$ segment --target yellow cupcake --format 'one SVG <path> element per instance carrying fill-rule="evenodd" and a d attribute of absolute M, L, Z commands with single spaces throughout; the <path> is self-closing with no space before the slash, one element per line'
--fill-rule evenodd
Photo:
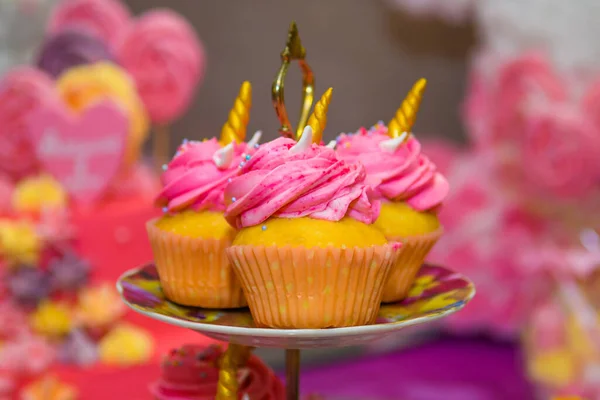
<path fill-rule="evenodd" d="M 308 125 L 296 144 L 288 139 L 279 139 L 260 149 L 253 155 L 258 161 L 249 165 L 242 176 L 233 181 L 226 191 L 226 196 L 233 199 L 225 215 L 231 223 L 241 228 L 227 252 L 241 281 L 256 326 L 284 329 L 315 329 L 366 325 L 374 322 L 378 314 L 383 287 L 391 266 L 397 260 L 399 244 L 389 244 L 382 232 L 370 224 L 377 215 L 377 203 L 371 201 L 364 176 L 355 164 L 346 164 L 339 161 L 331 150 L 311 144 L 313 138 L 313 125 Z M 316 129 L 322 129 L 324 124 L 313 121 Z M 289 181 L 289 187 L 279 183 Z M 288 179 L 287 170 L 294 178 Z M 320 140 L 320 132 L 315 137 Z"/>
<path fill-rule="evenodd" d="M 401 242 L 403 246 L 401 254 L 388 279 L 382 301 L 387 302 L 396 302 L 405 298 L 428 253 L 442 235 L 442 228 L 436 213 L 436 209 L 448 194 L 449 186 L 445 178 L 436 170 L 436 166 L 422 152 L 421 146 L 411 133 L 426 86 L 426 79 L 420 79 L 414 85 L 386 127 L 381 124 L 376 125 L 370 131 L 363 130 L 353 135 L 341 135 L 338 140 L 338 154 L 341 158 L 360 162 L 364 165 L 367 175 L 373 179 L 374 190 L 384 197 L 380 215 L 375 224 L 384 233 L 388 240 Z"/>
<path fill-rule="evenodd" d="M 238 166 L 242 159 L 238 146 L 247 146 L 243 150 L 249 152 L 253 151 L 253 146 L 243 144 L 251 105 L 251 84 L 244 81 L 227 120 L 223 127 L 219 141 L 215 138 L 198 142 L 185 142 L 178 150 L 173 160 L 163 167 L 167 170 L 164 177 L 165 189 L 159 195 L 158 203 L 165 206 L 164 211 L 169 213 L 147 224 L 147 230 L 162 288 L 167 298 L 179 304 L 209 308 L 237 308 L 247 305 L 240 286 L 224 250 L 230 246 L 235 230 L 228 225 L 223 215 L 224 205 L 223 192 L 229 178 L 240 172 Z M 185 206 L 168 207 L 181 198 L 185 198 Z M 195 176 L 197 188 L 190 184 L 190 176 Z M 214 177 L 214 182 L 208 180 L 200 182 L 203 176 Z"/>
<path fill-rule="evenodd" d="M 60 76 L 56 83 L 57 90 L 62 99 L 72 110 L 79 112 L 93 104 L 104 99 L 108 99 L 114 101 L 122 107 L 129 119 L 130 127 L 128 143 L 125 158 L 126 165 L 131 165 L 139 159 L 142 145 L 148 133 L 148 119 L 143 105 L 133 82 L 127 72 L 119 66 L 106 62 L 73 67 Z"/>

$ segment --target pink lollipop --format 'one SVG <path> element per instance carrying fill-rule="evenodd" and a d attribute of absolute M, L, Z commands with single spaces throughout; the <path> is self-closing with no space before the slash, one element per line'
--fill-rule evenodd
<path fill-rule="evenodd" d="M 74 27 L 86 30 L 89 33 L 96 36 L 111 46 L 115 46 L 129 24 L 131 19 L 130 14 L 126 7 L 119 0 L 62 0 L 55 9 L 49 20 L 48 31 L 53 34 L 66 28 L 70 28 Z"/>
<path fill-rule="evenodd" d="M 0 82 L 0 170 L 14 180 L 21 178 L 36 171 L 38 165 L 35 150 L 29 138 L 27 119 L 32 112 L 56 100 L 56 96 L 51 79 L 41 71 L 27 66 L 22 66 L 9 71 Z"/>
<path fill-rule="evenodd" d="M 143 101 L 153 122 L 162 125 L 169 123 L 182 114 L 189 105 L 196 86 L 202 78 L 204 67 L 204 52 L 202 46 L 193 29 L 181 16 L 166 10 L 157 10 L 146 13 L 129 29 L 117 52 L 119 60 L 134 78 Z"/>

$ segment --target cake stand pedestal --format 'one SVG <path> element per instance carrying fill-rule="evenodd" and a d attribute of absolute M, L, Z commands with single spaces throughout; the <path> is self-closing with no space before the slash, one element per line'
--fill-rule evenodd
<path fill-rule="evenodd" d="M 407 327 L 432 321 L 460 310 L 475 294 L 474 284 L 467 278 L 442 267 L 427 265 L 423 266 L 407 298 L 401 302 L 382 305 L 375 324 L 354 327 L 325 329 L 272 329 L 256 327 L 248 309 L 224 310 L 212 310 L 181 306 L 167 300 L 162 291 L 156 268 L 152 263 L 142 267 L 128 271 L 118 279 L 117 288 L 125 303 L 134 311 L 169 324 L 193 330 L 211 338 L 247 347 L 265 347 L 286 349 L 286 391 L 288 400 L 298 400 L 299 393 L 300 349 L 325 348 L 362 345 L 395 333 Z"/>

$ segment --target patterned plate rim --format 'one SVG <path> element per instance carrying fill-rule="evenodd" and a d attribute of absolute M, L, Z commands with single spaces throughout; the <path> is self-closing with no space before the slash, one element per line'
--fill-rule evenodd
<path fill-rule="evenodd" d="M 476 290 L 472 281 L 462 274 L 451 271 L 467 283 L 470 290 L 466 298 L 442 310 L 418 317 L 413 319 L 352 327 L 321 329 L 281 329 L 250 327 L 244 327 L 210 324 L 190 321 L 153 312 L 139 308 L 125 299 L 121 282 L 128 277 L 135 274 L 144 269 L 146 265 L 126 271 L 118 279 L 116 287 L 124 303 L 132 310 L 153 319 L 172 325 L 197 331 L 222 335 L 242 336 L 251 337 L 279 338 L 283 339 L 288 338 L 315 339 L 346 336 L 367 335 L 393 331 L 436 320 L 454 313 L 462 309 L 476 294 Z M 448 270 L 445 267 L 435 266 Z"/>

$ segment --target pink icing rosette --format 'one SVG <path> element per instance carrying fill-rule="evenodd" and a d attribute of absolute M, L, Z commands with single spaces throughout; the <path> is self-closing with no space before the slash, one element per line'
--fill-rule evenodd
<path fill-rule="evenodd" d="M 193 93 L 203 74 L 205 61 L 203 48 L 192 27 L 181 17 L 169 11 L 157 10 L 143 15 L 128 31 L 118 50 L 119 60 L 134 78 L 143 101 L 153 122 L 161 124 L 168 123 L 182 114 L 190 103 Z"/>
<path fill-rule="evenodd" d="M 232 143 L 233 149 L 233 158 L 227 166 L 217 166 L 213 158 L 216 152 L 223 149 L 216 138 L 200 142 L 194 141 L 186 142 L 180 146 L 174 158 L 166 167 L 161 179 L 164 186 L 157 199 L 157 204 L 165 207 L 170 212 L 181 210 L 188 207 L 198 210 L 204 210 L 225 211 L 224 191 L 228 181 L 240 172 L 239 164 L 255 150 L 244 143 L 240 144 Z"/>
<path fill-rule="evenodd" d="M 370 130 L 362 129 L 357 134 L 342 134 L 338 139 L 337 153 L 342 159 L 355 163 L 363 163 L 367 173 L 367 183 L 372 186 L 376 194 L 389 200 L 400 201 L 405 201 L 416 210 L 423 211 L 433 209 L 439 206 L 449 193 L 449 185 L 446 179 L 438 172 L 436 167 L 430 159 L 421 152 L 421 145 L 412 135 L 405 144 L 401 144 L 394 150 L 382 149 L 381 143 L 390 140 L 385 127 L 379 125 Z"/>
<path fill-rule="evenodd" d="M 130 23 L 130 13 L 119 0 L 62 0 L 55 9 L 50 18 L 48 28 L 49 33 L 54 34 L 67 28 L 75 28 L 82 29 L 104 41 L 111 46 L 115 46 L 122 36 Z"/>
<path fill-rule="evenodd" d="M 35 172 L 38 167 L 38 162 L 28 129 L 27 119 L 35 111 L 57 100 L 51 79 L 39 70 L 25 66 L 17 67 L 6 74 L 0 84 L 0 172 L 4 173 L 12 179 L 17 180 Z"/>
<path fill-rule="evenodd" d="M 242 167 L 242 176 L 233 179 L 226 189 L 225 197 L 232 200 L 226 211 L 225 216 L 229 223 L 238 229 L 259 224 L 271 217 L 292 218 L 309 216 L 316 219 L 338 221 L 346 215 L 368 224 L 374 222 L 379 214 L 379 202 L 372 199 L 372 192 L 365 182 L 365 171 L 363 165 L 342 161 L 332 149 L 313 144 L 303 151 L 297 152 L 289 150 L 297 144 L 293 139 L 279 138 L 271 142 L 262 145 L 250 159 Z"/>

